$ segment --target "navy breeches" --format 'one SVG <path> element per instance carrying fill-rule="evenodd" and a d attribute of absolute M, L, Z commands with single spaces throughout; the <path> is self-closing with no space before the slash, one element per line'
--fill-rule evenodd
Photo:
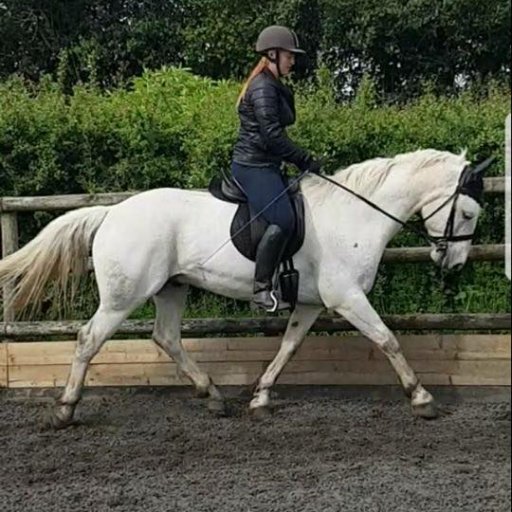
<path fill-rule="evenodd" d="M 232 162 L 232 174 L 241 186 L 248 198 L 249 203 L 255 213 L 258 213 L 270 204 L 286 187 L 280 168 L 276 166 L 253 167 Z M 288 237 L 293 234 L 295 226 L 295 214 L 288 193 L 285 193 L 266 210 L 261 216 L 270 224 L 278 225 Z"/>

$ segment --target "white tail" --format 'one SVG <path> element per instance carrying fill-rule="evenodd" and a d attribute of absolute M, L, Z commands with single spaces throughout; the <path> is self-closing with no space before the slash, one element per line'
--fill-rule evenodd
<path fill-rule="evenodd" d="M 87 262 L 91 245 L 95 235 L 107 214 L 109 207 L 98 206 L 79 209 L 67 213 L 51 222 L 30 242 L 21 249 L 0 261 L 0 287 L 10 284 L 13 288 L 13 293 L 8 297 L 4 297 L 4 302 L 18 312 L 24 310 L 30 303 L 33 312 L 39 307 L 47 283 L 55 280 L 58 298 L 67 291 L 70 277 L 75 288 L 81 275 L 87 271 Z"/>

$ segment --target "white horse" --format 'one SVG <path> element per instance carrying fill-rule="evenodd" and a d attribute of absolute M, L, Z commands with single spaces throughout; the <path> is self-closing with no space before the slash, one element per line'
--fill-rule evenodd
<path fill-rule="evenodd" d="M 101 303 L 92 319 L 79 330 L 76 350 L 65 389 L 51 412 L 54 427 L 63 427 L 70 423 L 79 400 L 88 366 L 103 344 L 135 309 L 149 299 L 154 298 L 157 313 L 152 338 L 174 360 L 202 396 L 209 397 L 209 407 L 222 412 L 223 402 L 221 394 L 210 378 L 186 353 L 181 343 L 180 326 L 189 285 L 237 299 L 251 300 L 254 264 L 237 252 L 233 244 L 228 244 L 213 258 L 207 259 L 228 237 L 236 205 L 220 201 L 206 192 L 163 188 L 140 193 L 112 207 L 88 207 L 69 212 L 53 221 L 22 249 L 0 261 L 0 285 L 10 284 L 16 287 L 10 302 L 19 310 L 41 299 L 45 283 L 56 279 L 62 290 L 71 275 L 86 272 L 90 245 Z M 249 409 L 255 413 L 265 413 L 270 406 L 269 391 L 321 312 L 326 309 L 341 315 L 382 350 L 395 370 L 416 416 L 436 417 L 434 398 L 424 388 L 405 358 L 397 340 L 375 311 L 366 296 L 372 287 L 384 249 L 401 226 L 355 197 L 315 176 L 305 178 L 302 186 L 306 211 L 306 239 L 294 263 L 301 275 L 298 304 L 291 316 L 277 355 L 257 382 Z M 465 156 L 433 150 L 422 150 L 389 158 L 373 159 L 338 172 L 331 178 L 364 196 L 404 222 L 417 212 L 425 218 L 435 212 L 425 223 L 425 229 L 433 236 L 443 236 L 451 212 L 455 214 L 451 233 L 459 236 L 473 234 L 480 211 L 478 202 L 466 194 L 453 196 L 467 162 Z M 431 258 L 446 269 L 462 266 L 466 262 L 471 240 L 450 241 L 441 252 L 433 244 Z"/>

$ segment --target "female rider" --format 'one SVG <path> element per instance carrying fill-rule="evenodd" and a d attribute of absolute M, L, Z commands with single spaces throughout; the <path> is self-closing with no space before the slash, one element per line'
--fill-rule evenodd
<path fill-rule="evenodd" d="M 262 57 L 245 82 L 238 100 L 238 112 L 240 119 L 239 135 L 233 152 L 232 173 L 245 192 L 254 211 L 259 212 L 269 205 L 285 188 L 282 171 L 283 162 L 294 164 L 302 171 L 320 172 L 320 164 L 307 152 L 292 142 L 286 134 L 286 127 L 295 123 L 295 110 L 293 92 L 279 80 L 290 74 L 295 62 L 295 55 L 305 53 L 299 47 L 297 36 L 288 28 L 280 26 L 271 26 L 261 31 L 256 44 L 256 50 Z M 262 214 L 269 225 L 257 249 L 253 303 L 271 313 L 288 305 L 280 303 L 273 286 L 274 274 L 278 268 L 289 238 L 294 233 L 295 215 L 288 194 L 284 194 Z"/>

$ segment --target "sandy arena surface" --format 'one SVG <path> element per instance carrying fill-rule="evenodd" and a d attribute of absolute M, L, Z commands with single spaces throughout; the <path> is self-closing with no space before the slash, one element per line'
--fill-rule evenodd
<path fill-rule="evenodd" d="M 172 388 L 88 390 L 77 410 L 77 424 L 61 432 L 40 427 L 49 405 L 47 397 L 56 391 L 31 393 L 4 391 L 0 394 L 0 512 L 94 511 L 281 512 L 456 512 L 509 512 L 511 505 L 511 444 L 510 397 L 507 390 L 439 390 L 438 398 L 450 413 L 433 422 L 412 418 L 407 402 L 395 388 L 317 388 L 277 387 L 274 416 L 259 422 L 247 416 L 248 400 L 241 389 L 227 388 L 230 416 L 216 419 L 207 411 L 205 402 L 193 396 L 193 390 Z"/>

